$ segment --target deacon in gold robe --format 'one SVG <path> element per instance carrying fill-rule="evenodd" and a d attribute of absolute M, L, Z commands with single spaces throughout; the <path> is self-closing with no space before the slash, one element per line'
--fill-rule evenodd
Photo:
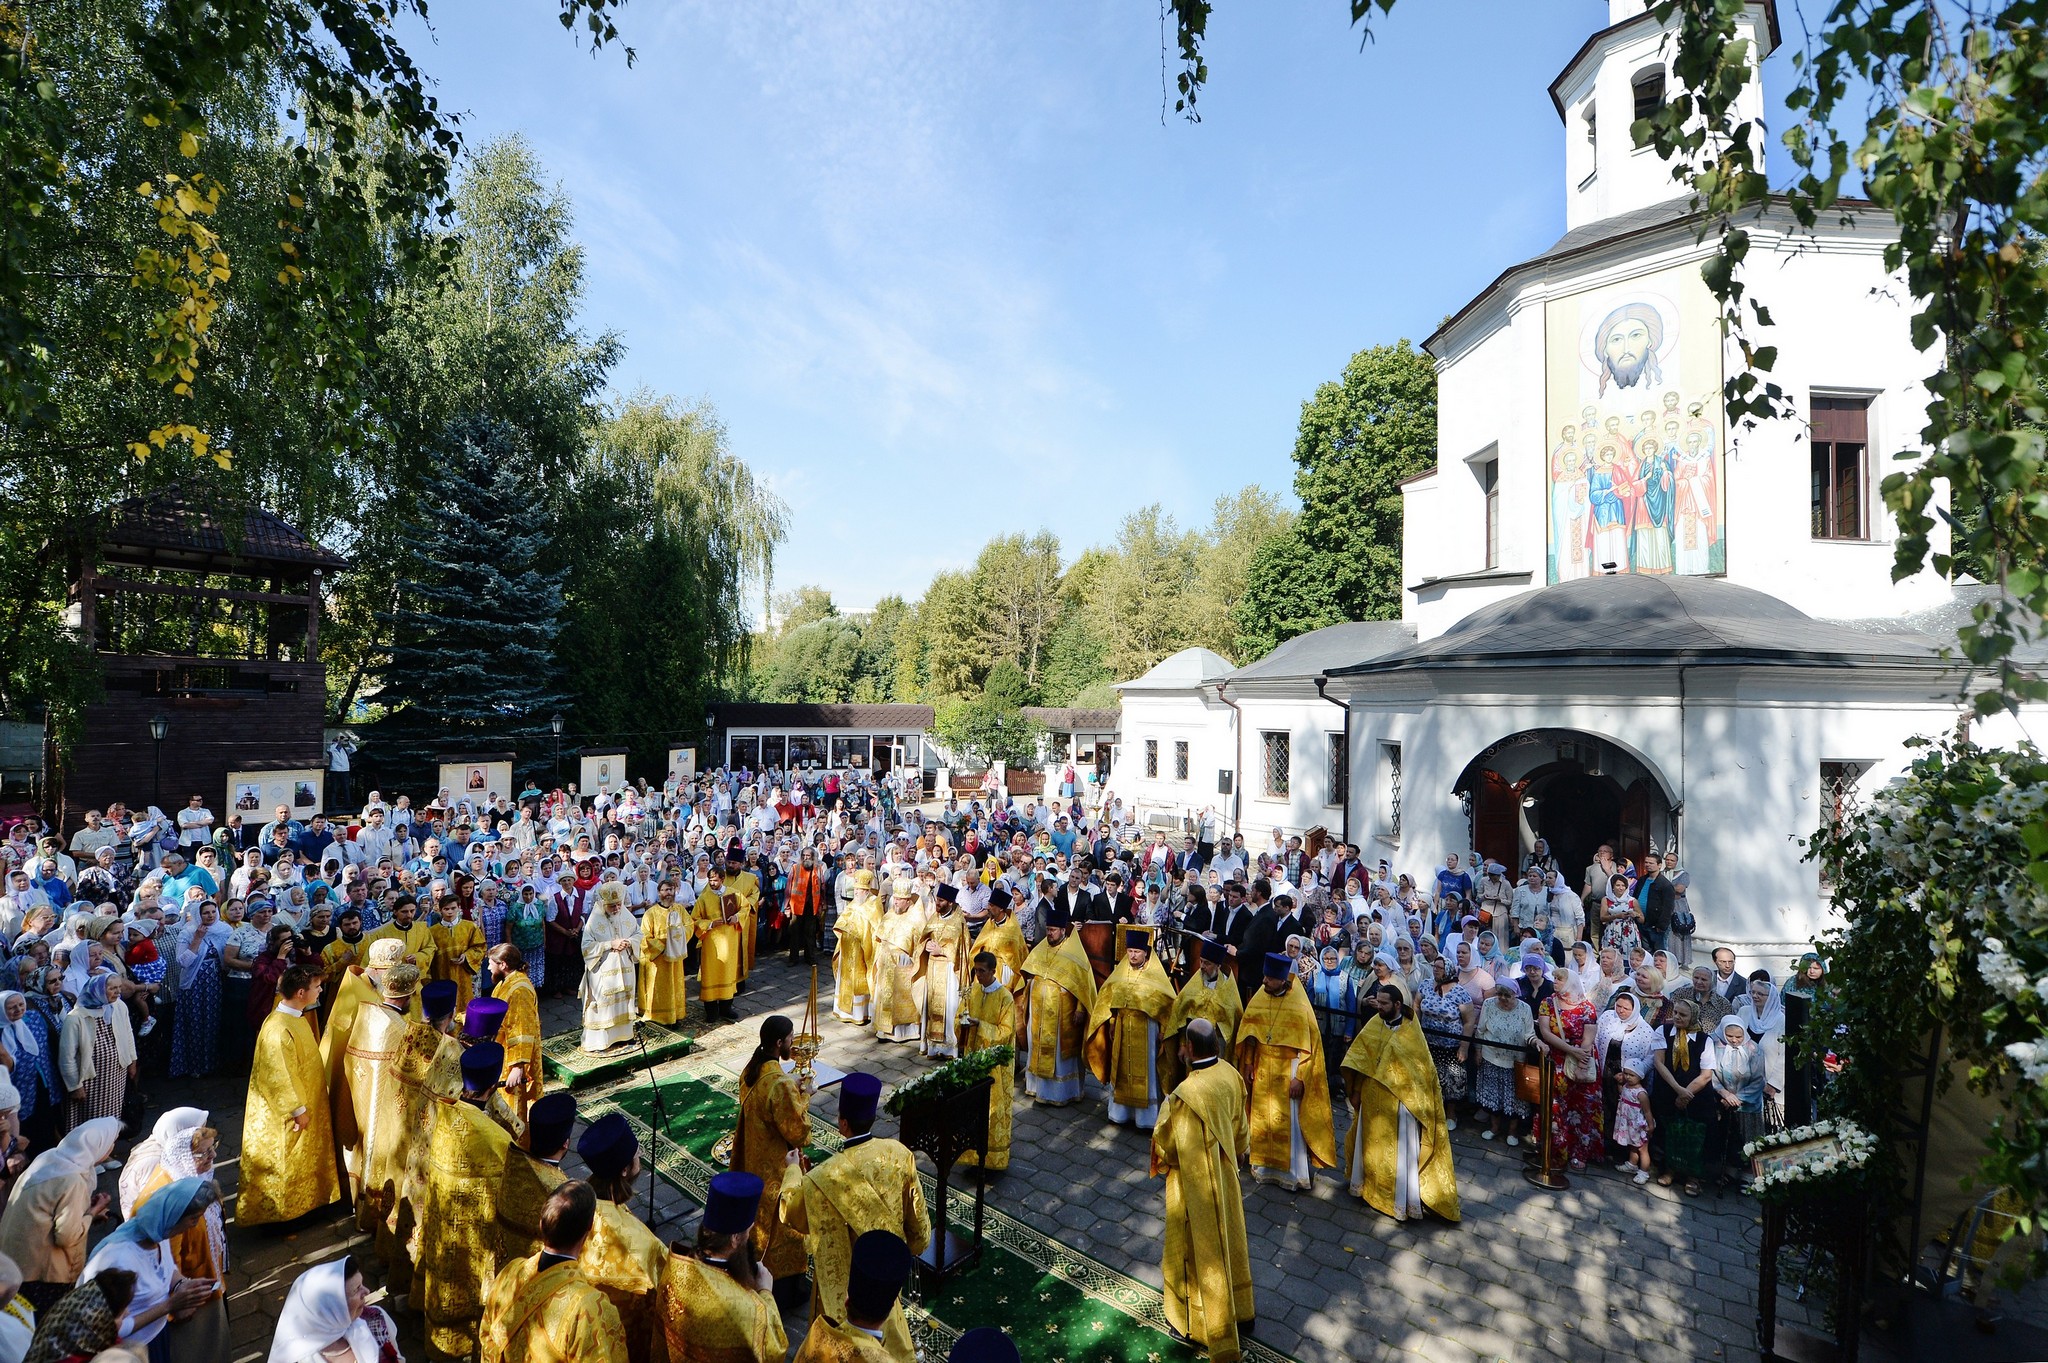
<path fill-rule="evenodd" d="M 411 1024 L 405 1012 L 419 984 L 421 972 L 414 966 L 400 964 L 385 972 L 379 1005 L 357 1009 L 351 1028 L 344 1062 L 358 1136 L 351 1162 L 358 1174 L 360 1187 L 355 1208 L 357 1228 L 384 1236 L 396 1209 L 402 1177 L 404 1148 L 414 1135 L 399 1093 L 395 1060 Z"/>
<path fill-rule="evenodd" d="M 1016 1004 L 1007 984 L 999 977 L 1000 963 L 993 951 L 975 954 L 972 974 L 960 1021 L 960 1054 L 964 1056 L 1001 1046 L 1014 1046 L 1016 1033 Z M 988 1123 L 986 1169 L 992 1172 L 1006 1171 L 1009 1159 L 1014 1101 L 1014 1066 L 1005 1063 L 993 1069 Z M 970 1149 L 960 1156 L 958 1161 L 971 1166 L 979 1157 L 979 1152 Z"/>
<path fill-rule="evenodd" d="M 1198 1018 L 1212 1022 L 1221 1036 L 1224 1056 L 1232 1052 L 1239 1023 L 1243 1013 L 1243 1002 L 1235 982 L 1221 975 L 1221 968 L 1228 958 L 1228 949 L 1223 943 L 1205 938 L 1199 940 L 1199 969 L 1179 991 L 1166 1029 L 1171 1046 L 1172 1082 L 1177 1083 L 1187 1064 L 1182 1043 L 1189 1023 Z"/>
<path fill-rule="evenodd" d="M 1419 1023 L 1406 1015 L 1407 990 L 1396 980 L 1379 986 L 1373 1001 L 1378 1010 L 1354 1039 L 1341 1065 L 1354 1115 L 1346 1143 L 1345 1162 L 1350 1190 L 1380 1212 L 1400 1220 L 1418 1218 L 1426 1210 L 1455 1223 L 1461 1214 L 1452 1154 L 1438 1076 Z"/>
<path fill-rule="evenodd" d="M 355 1152 L 361 1143 L 346 1068 L 347 1045 L 357 1011 L 364 1007 L 380 1007 L 382 975 L 390 968 L 403 962 L 404 946 L 400 940 L 386 938 L 365 946 L 363 967 L 345 970 L 335 1003 L 319 1041 L 321 1055 L 327 1078 L 331 1128 L 352 1187 L 360 1189 L 360 1173 L 355 1164 Z"/>
<path fill-rule="evenodd" d="M 285 970 L 279 982 L 280 1000 L 264 1021 L 258 1035 L 244 1111 L 237 1223 L 243 1227 L 290 1221 L 330 1205 L 340 1197 L 325 1070 L 307 1012 L 317 1006 L 323 978 L 301 966 Z"/>
<path fill-rule="evenodd" d="M 845 1313 L 844 1318 L 815 1317 L 792 1363 L 913 1363 L 917 1356 L 910 1346 L 906 1327 L 898 1334 L 904 1318 L 899 1296 L 915 1265 L 909 1246 L 891 1231 L 877 1230 L 860 1235 L 851 1247 Z M 959 1353 L 957 1345 L 951 1357 L 969 1359 L 974 1355 Z"/>
<path fill-rule="evenodd" d="M 660 884 L 655 902 L 647 906 L 642 915 L 639 954 L 638 1006 L 641 1019 L 668 1026 L 682 1020 L 685 1009 L 685 966 L 692 934 L 691 910 L 675 903 L 676 882 L 665 877 Z"/>
<path fill-rule="evenodd" d="M 869 1022 L 873 932 L 880 905 L 874 893 L 875 876 L 873 871 L 864 868 L 853 873 L 854 893 L 851 904 L 834 925 L 835 948 L 833 959 L 835 987 L 833 1013 L 839 1020 L 863 1026 Z"/>
<path fill-rule="evenodd" d="M 1292 974 L 1292 960 L 1274 952 L 1265 958 L 1261 988 L 1247 1004 L 1236 1035 L 1236 1067 L 1246 1083 L 1249 1107 L 1251 1168 L 1254 1179 L 1302 1190 L 1312 1186 L 1314 1169 L 1335 1167 L 1334 1130 L 1324 1052 L 1313 1006 Z"/>
<path fill-rule="evenodd" d="M 921 1011 L 917 987 L 922 969 L 925 916 L 918 910 L 916 881 L 900 877 L 893 883 L 890 910 L 878 920 L 874 930 L 872 1003 L 877 1040 L 896 1042 L 919 1040 Z"/>
<path fill-rule="evenodd" d="M 1022 971 L 1028 948 L 1011 911 L 1013 897 L 1008 889 L 998 883 L 989 890 L 987 919 L 974 939 L 972 949 L 976 954 L 987 950 L 998 958 L 998 978 L 1004 987 L 1012 991 L 1020 1006 L 1027 987 Z"/>
<path fill-rule="evenodd" d="M 508 1145 L 497 1201 L 497 1271 L 542 1249 L 541 1217 L 550 1197 L 569 1180 L 561 1169 L 577 1114 L 574 1099 L 567 1091 L 545 1095 L 529 1109 L 528 1146 Z"/>
<path fill-rule="evenodd" d="M 1038 1103 L 1061 1107 L 1083 1096 L 1082 1055 L 1086 1026 L 1095 1002 L 1096 988 L 1092 968 L 1071 928 L 1070 910 L 1056 903 L 1048 908 L 1046 936 L 1032 948 L 1022 967 L 1027 986 L 1024 996 L 1025 1092 Z"/>
<path fill-rule="evenodd" d="M 937 886 L 935 912 L 926 925 L 922 945 L 922 981 L 918 995 L 920 1008 L 920 1053 L 928 1057 L 951 1058 L 956 1054 L 959 1011 L 968 969 L 969 929 L 958 905 L 959 887 L 949 883 Z"/>
<path fill-rule="evenodd" d="M 855 1242 L 870 1231 L 887 1230 L 920 1253 L 930 1239 L 931 1228 L 912 1153 L 898 1141 L 871 1135 L 881 1089 L 878 1077 L 855 1071 L 840 1084 L 839 1126 L 846 1143 L 839 1152 L 807 1170 L 799 1150 L 788 1155 L 779 1191 L 780 1215 L 787 1226 L 806 1236 L 814 1266 L 813 1329 L 821 1318 L 844 1326 L 848 1319 L 848 1292 Z M 890 1355 L 903 1360 L 913 1356 L 908 1324 L 899 1306 L 890 1312 L 884 1330 Z"/>
<path fill-rule="evenodd" d="M 492 980 L 491 997 L 504 1001 L 507 1010 L 495 1040 L 505 1049 L 506 1067 L 501 1093 L 517 1116 L 525 1121 L 529 1108 L 543 1093 L 542 1030 L 537 993 L 527 971 L 524 955 L 516 945 L 504 942 L 487 953 L 486 966 Z"/>
<path fill-rule="evenodd" d="M 412 1020 L 390 1063 L 402 1112 L 398 1128 L 405 1134 L 397 1164 L 397 1198 L 378 1241 L 378 1253 L 386 1265 L 386 1285 L 394 1295 L 409 1295 L 419 1252 L 420 1218 L 424 1214 L 432 1135 L 439 1105 L 459 1098 L 461 1086 L 459 1064 L 461 1046 L 454 1036 L 458 987 L 453 981 L 428 981 L 417 991 L 424 1020 Z M 437 1066 L 446 1066 L 453 1079 L 437 1081 Z"/>
<path fill-rule="evenodd" d="M 762 1179 L 738 1169 L 717 1173 L 711 1180 L 694 1252 L 667 1255 L 656 1311 L 669 1363 L 782 1363 L 789 1347 L 780 1311 L 769 1288 L 770 1275 L 753 1257 L 751 1241 L 764 1191 Z"/>
<path fill-rule="evenodd" d="M 486 946 L 481 927 L 477 922 L 461 917 L 461 902 L 450 894 L 441 901 L 438 911 L 439 921 L 432 926 L 434 946 L 431 974 L 433 979 L 452 981 L 458 985 L 458 1010 L 465 1008 L 474 994 L 478 974 L 483 964 Z"/>
<path fill-rule="evenodd" d="M 760 1027 L 760 1042 L 741 1073 L 739 1111 L 731 1159 L 732 1168 L 779 1184 L 789 1151 L 802 1149 L 809 1134 L 809 1085 L 794 1074 L 791 1048 L 794 1026 L 786 1016 L 770 1015 Z M 781 1221 L 776 1199 L 761 1199 L 751 1247 L 773 1280 L 801 1279 L 807 1263 L 804 1239 Z"/>
<path fill-rule="evenodd" d="M 595 1055 L 632 1038 L 637 1002 L 636 960 L 640 928 L 630 912 L 624 887 L 614 880 L 602 883 L 593 893 L 593 910 L 583 926 L 580 951 L 585 968 L 579 991 L 583 1006 L 581 1050 Z"/>
<path fill-rule="evenodd" d="M 692 928 L 699 944 L 698 971 L 700 998 L 706 1020 L 734 1020 L 737 1016 L 732 1002 L 741 976 L 742 947 L 740 905 L 736 895 L 724 887 L 722 874 L 714 861 L 707 870 L 707 879 L 692 908 Z"/>
<path fill-rule="evenodd" d="M 661 1330 L 655 1313 L 657 1293 L 664 1276 L 667 1252 L 662 1243 L 626 1206 L 642 1168 L 637 1139 L 625 1115 L 612 1111 L 588 1125 L 576 1148 L 590 1171 L 590 1185 L 599 1198 L 595 1223 L 579 1257 L 586 1277 L 614 1304 L 626 1334 L 628 1363 L 651 1363 L 653 1343 Z"/>
<path fill-rule="evenodd" d="M 1250 1147 L 1245 1085 L 1236 1071 L 1220 1060 L 1225 1039 L 1213 1021 L 1196 1016 L 1185 1029 L 1190 1072 L 1166 1098 L 1151 1142 L 1151 1174 L 1165 1174 L 1164 1305 L 1170 1328 L 1206 1351 L 1212 1363 L 1231 1363 L 1241 1356 L 1239 1324 L 1254 1319 L 1254 1297 L 1239 1171 Z"/>
<path fill-rule="evenodd" d="M 1125 960 L 1120 961 L 1097 994 L 1090 1014 L 1084 1053 L 1091 1073 L 1110 1089 L 1108 1111 L 1110 1121 L 1149 1131 L 1156 1121 L 1167 1069 L 1165 1030 L 1176 998 L 1170 981 L 1151 951 L 1152 929 L 1128 924 L 1121 929 Z"/>
<path fill-rule="evenodd" d="M 431 975 L 436 954 L 436 945 L 432 927 L 424 921 L 418 921 L 418 905 L 410 896 L 401 896 L 393 904 L 391 921 L 367 936 L 372 945 L 381 940 L 397 940 L 403 949 L 401 962 L 418 966 L 424 975 Z"/>
<path fill-rule="evenodd" d="M 421 1228 L 415 1304 L 425 1313 L 428 1353 L 438 1359 L 465 1359 L 477 1348 L 479 1327 L 488 1291 L 497 1299 L 492 1276 L 497 1254 L 496 1203 L 511 1135 L 488 1113 L 488 1103 L 502 1072 L 503 1051 L 495 1042 L 479 1042 L 461 1052 L 462 1091 L 459 1101 L 437 1104 Z"/>
<path fill-rule="evenodd" d="M 362 966 L 369 942 L 362 929 L 362 918 L 359 909 L 347 908 L 340 913 L 336 921 L 338 936 L 321 951 L 320 963 L 325 979 L 321 1007 L 323 1034 L 342 991 L 341 985 L 351 968 Z"/>
<path fill-rule="evenodd" d="M 741 947 L 738 980 L 742 987 L 750 975 L 754 965 L 758 932 L 758 908 L 761 897 L 761 889 L 758 876 L 744 868 L 744 858 L 738 845 L 736 841 L 728 848 L 724 879 L 725 886 L 733 895 L 737 904 Z"/>
<path fill-rule="evenodd" d="M 577 1258 L 592 1232 L 597 1202 L 588 1183 L 569 1182 L 553 1194 L 543 1213 L 546 1255 L 538 1253 L 511 1263 L 491 1281 L 481 1327 L 482 1363 L 614 1363 L 627 1357 L 627 1341 L 615 1307 L 586 1277 Z"/>

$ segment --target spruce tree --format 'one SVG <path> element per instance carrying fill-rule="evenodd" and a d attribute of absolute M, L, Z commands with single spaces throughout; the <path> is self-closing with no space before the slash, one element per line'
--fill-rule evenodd
<path fill-rule="evenodd" d="M 393 641 L 379 699 L 389 711 L 373 732 L 373 757 L 395 783 L 429 774 L 444 753 L 516 751 L 521 771 L 545 768 L 552 759 L 549 716 L 567 701 L 556 683 L 555 644 L 562 627 L 563 571 L 546 569 L 552 518 L 513 428 L 493 418 L 473 415 L 452 420 L 438 443 L 407 536 L 409 549 L 390 620 Z"/>

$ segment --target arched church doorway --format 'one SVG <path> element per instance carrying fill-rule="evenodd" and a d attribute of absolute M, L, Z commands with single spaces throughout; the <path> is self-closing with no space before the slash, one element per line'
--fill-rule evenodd
<path fill-rule="evenodd" d="M 1602 842 L 1613 846 L 1618 856 L 1636 859 L 1652 847 L 1666 847 L 1673 831 L 1669 800 L 1657 775 L 1635 755 L 1610 742 L 1577 730 L 1528 730 L 1500 740 L 1473 759 L 1462 772 L 1454 789 L 1469 810 L 1473 850 L 1481 857 L 1518 870 L 1541 836 L 1573 891 L 1580 890 L 1583 874 Z"/>

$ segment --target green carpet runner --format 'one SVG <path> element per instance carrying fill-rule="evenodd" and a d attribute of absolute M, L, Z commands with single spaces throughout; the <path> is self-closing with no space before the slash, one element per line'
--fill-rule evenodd
<path fill-rule="evenodd" d="M 1160 1292 L 1052 1239 L 990 1205 L 985 1210 L 985 1245 L 980 1263 L 934 1287 L 915 1288 L 905 1306 L 917 1344 L 926 1359 L 943 1359 L 959 1333 L 984 1324 L 1008 1329 L 1027 1363 L 1199 1363 L 1207 1356 L 1171 1340 Z M 650 1164 L 676 1187 L 701 1203 L 712 1175 L 724 1166 L 714 1158 L 714 1148 L 733 1128 L 737 1112 L 738 1077 L 707 1059 L 697 1057 L 658 1081 L 668 1122 Z M 579 1102 L 585 1120 L 615 1109 L 629 1117 L 646 1153 L 653 1145 L 654 1099 L 647 1082 L 627 1080 Z M 972 1233 L 972 1196 L 955 1187 L 947 1205 L 957 1233 Z M 840 1147 L 838 1133 L 813 1117 L 810 1153 L 815 1160 Z M 1288 1356 L 1247 1338 L 1244 1357 L 1254 1363 L 1292 1363 Z M 923 1175 L 927 1205 L 934 1201 L 934 1181 Z"/>

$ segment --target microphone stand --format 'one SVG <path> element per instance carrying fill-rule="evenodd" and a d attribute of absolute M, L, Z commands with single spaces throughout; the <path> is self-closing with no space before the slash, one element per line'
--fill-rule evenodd
<path fill-rule="evenodd" d="M 647 1224 L 651 1230 L 654 1225 L 654 1190 L 658 1177 L 658 1144 L 668 1119 L 659 1086 L 653 1076 L 651 1060 L 641 1031 L 642 1023 L 637 1019 L 633 1026 L 633 1040 L 638 1047 L 652 1097 L 654 1120 L 650 1125 L 651 1129 L 647 1172 L 649 1177 Z"/>

